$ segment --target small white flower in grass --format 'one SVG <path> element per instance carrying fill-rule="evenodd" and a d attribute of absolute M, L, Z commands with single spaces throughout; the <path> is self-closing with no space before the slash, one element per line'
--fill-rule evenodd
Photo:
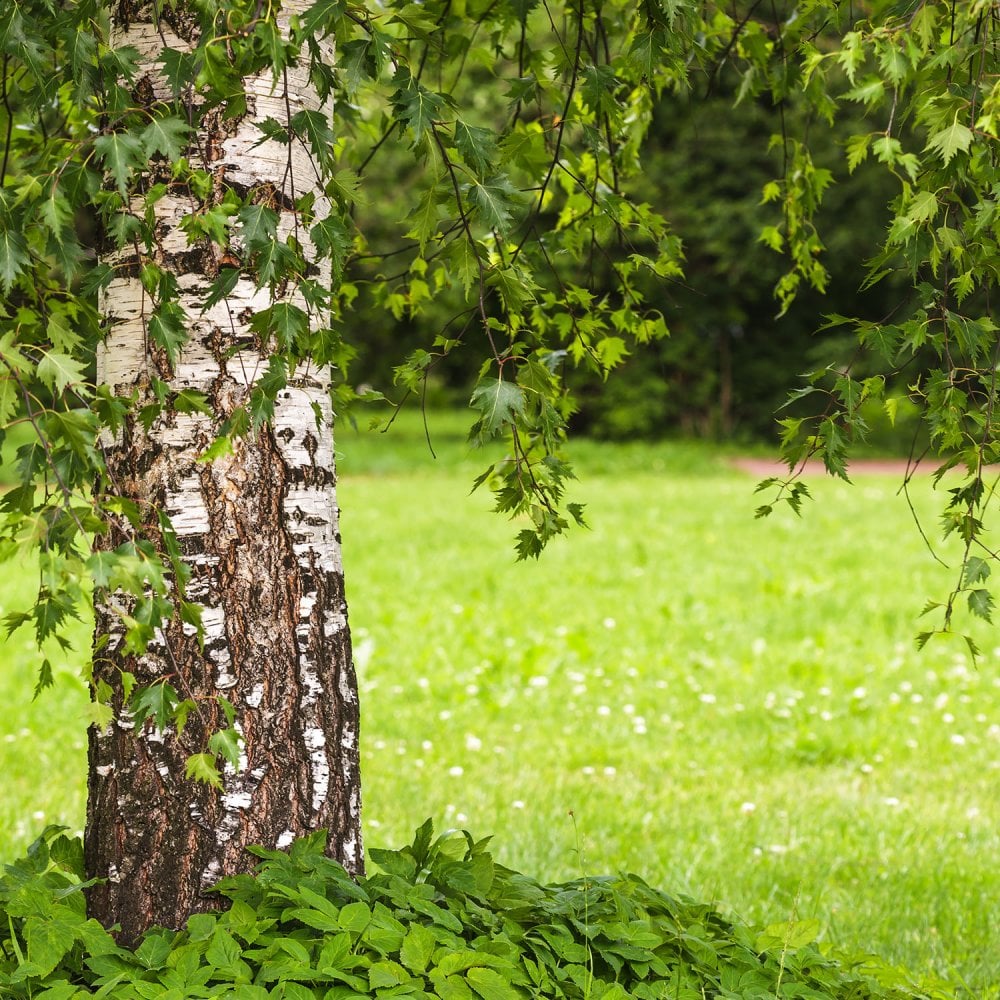
<path fill-rule="evenodd" d="M 480 689 L 477 684 L 470 684 L 466 686 L 465 690 L 468 695 L 473 696 L 477 695 Z"/>
<path fill-rule="evenodd" d="M 381 826 L 381 822 L 376 819 L 371 819 L 367 821 L 367 825 L 372 828 L 377 829 Z"/>
<path fill-rule="evenodd" d="M 582 773 L 586 775 L 593 775 L 595 772 L 595 768 L 592 766 L 583 766 L 581 769 Z"/>
<path fill-rule="evenodd" d="M 513 809 L 525 809 L 525 802 L 521 800 L 514 800 L 511 804 Z"/>
<path fill-rule="evenodd" d="M 585 694 L 587 690 L 586 684 L 577 684 L 573 687 L 572 692 L 575 696 L 579 696 Z"/>
<path fill-rule="evenodd" d="M 987 733 L 988 737 L 995 740 L 1000 738 L 1000 725 L 996 724 L 993 724 L 988 728 Z"/>
<path fill-rule="evenodd" d="M 606 717 L 611 715 L 611 710 L 609 706 L 605 705 L 602 705 L 597 708 L 597 715 Z"/>
<path fill-rule="evenodd" d="M 471 734 L 466 734 L 465 739 L 465 745 L 467 750 L 474 751 L 479 751 L 482 747 L 482 741 L 477 737 Z"/>
<path fill-rule="evenodd" d="M 908 749 L 914 750 L 918 748 L 919 745 L 917 740 L 911 738 L 906 740 L 905 743 Z"/>
<path fill-rule="evenodd" d="M 740 812 L 745 815 L 749 815 L 755 812 L 757 808 L 755 803 L 748 801 L 744 801 L 740 807 Z"/>
<path fill-rule="evenodd" d="M 820 713 L 820 719 L 823 721 L 828 722 L 833 719 L 833 714 L 825 709 L 824 711 Z"/>
<path fill-rule="evenodd" d="M 829 697 L 833 691 L 828 687 L 824 686 L 819 689 L 818 694 L 823 697 Z"/>
<path fill-rule="evenodd" d="M 379 749 L 380 750 L 385 748 L 386 744 L 384 740 L 379 739 L 374 741 L 373 745 L 375 749 Z"/>
<path fill-rule="evenodd" d="M 713 694 L 708 692 L 699 694 L 699 701 L 705 704 L 715 704 L 717 700 L 716 696 Z"/>
<path fill-rule="evenodd" d="M 616 626 L 616 620 L 612 617 L 608 616 L 603 619 L 603 626 L 607 629 L 614 629 Z"/>
<path fill-rule="evenodd" d="M 546 688 L 549 684 L 549 678 L 542 675 L 530 677 L 529 686 L 537 688 Z"/>
<path fill-rule="evenodd" d="M 421 769 L 424 765 L 424 761 L 421 757 L 414 760 L 414 766 Z"/>
<path fill-rule="evenodd" d="M 871 774 L 874 769 L 872 765 L 868 763 L 863 763 L 859 769 L 863 774 Z"/>
<path fill-rule="evenodd" d="M 455 777 L 459 777 L 464 774 L 464 770 L 462 766 L 457 765 L 450 767 L 448 772 L 450 776 Z"/>
<path fill-rule="evenodd" d="M 982 713 L 977 713 L 975 717 L 975 721 L 981 724 L 987 722 L 987 716 Z"/>
<path fill-rule="evenodd" d="M 892 808 L 898 807 L 900 804 L 900 799 L 894 796 L 889 796 L 891 797 L 886 797 L 883 801 L 886 806 Z"/>
<path fill-rule="evenodd" d="M 606 766 L 603 770 L 604 775 L 609 777 L 616 775 L 617 771 L 614 766 Z"/>
<path fill-rule="evenodd" d="M 633 733 L 636 735 L 643 735 L 647 734 L 648 730 L 644 723 L 635 723 L 633 729 Z"/>
<path fill-rule="evenodd" d="M 923 696 L 919 693 L 913 693 L 910 698 L 912 704 L 919 704 L 923 702 Z"/>
<path fill-rule="evenodd" d="M 862 686 L 857 686 L 852 692 L 852 698 L 856 700 L 860 700 L 865 698 L 868 693 L 866 688 Z"/>
<path fill-rule="evenodd" d="M 451 610 L 453 614 L 461 614 L 464 610 L 464 606 L 458 603 L 451 604 Z"/>
<path fill-rule="evenodd" d="M 896 692 L 892 692 L 889 696 L 889 700 L 890 704 L 896 705 L 901 702 L 901 698 L 900 694 Z"/>
<path fill-rule="evenodd" d="M 430 751 L 433 747 L 433 743 L 429 740 L 423 740 L 421 744 L 421 748 L 425 751 Z"/>
<path fill-rule="evenodd" d="M 428 689 L 430 685 L 429 680 L 425 677 L 420 677 L 417 682 L 418 687 L 424 690 Z"/>
<path fill-rule="evenodd" d="M 446 721 L 451 718 L 452 714 L 451 710 L 441 710 L 438 716 L 440 721 Z"/>
<path fill-rule="evenodd" d="M 523 727 L 521 723 L 515 723 L 512 727 L 512 731 L 516 733 L 520 733 Z"/>
<path fill-rule="evenodd" d="M 980 810 L 977 806 L 973 806 L 966 810 L 966 818 L 971 821 L 977 819 L 980 815 Z"/>
<path fill-rule="evenodd" d="M 943 723 L 949 725 L 954 723 L 955 719 L 954 715 L 950 713 L 943 713 L 941 717 Z"/>
<path fill-rule="evenodd" d="M 753 654 L 759 657 L 767 650 L 767 641 L 762 637 L 758 637 L 753 640 L 751 647 Z"/>
<path fill-rule="evenodd" d="M 407 754 L 407 749 L 405 745 L 400 745 L 395 748 L 395 753 L 401 756 Z"/>
<path fill-rule="evenodd" d="M 965 736 L 957 733 L 951 735 L 950 741 L 953 745 L 960 746 L 965 745 L 967 741 Z"/>
<path fill-rule="evenodd" d="M 940 710 L 949 702 L 949 695 L 946 693 L 941 693 L 936 697 L 934 704 L 935 709 Z"/>
<path fill-rule="evenodd" d="M 455 814 L 455 821 L 462 823 L 467 822 L 468 818 L 466 814 L 460 812 Z"/>
<path fill-rule="evenodd" d="M 45 820 L 45 813 L 42 811 L 36 811 L 32 813 L 32 818 L 37 821 Z"/>
<path fill-rule="evenodd" d="M 10 733 L 4 735 L 4 742 L 9 743 L 14 743 L 17 739 L 17 735 Z"/>

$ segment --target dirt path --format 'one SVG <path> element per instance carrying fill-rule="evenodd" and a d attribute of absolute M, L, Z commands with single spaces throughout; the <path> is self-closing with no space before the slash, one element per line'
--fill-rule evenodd
<path fill-rule="evenodd" d="M 908 466 L 906 459 L 855 459 L 848 464 L 848 474 L 853 478 L 859 475 L 897 475 L 901 477 L 906 474 Z M 757 478 L 766 478 L 772 476 L 786 476 L 788 472 L 787 467 L 783 463 L 763 458 L 742 457 L 731 460 L 732 466 Z M 802 474 L 809 477 L 827 475 L 822 461 L 808 461 Z M 926 463 L 921 471 L 930 472 L 934 466 Z"/>

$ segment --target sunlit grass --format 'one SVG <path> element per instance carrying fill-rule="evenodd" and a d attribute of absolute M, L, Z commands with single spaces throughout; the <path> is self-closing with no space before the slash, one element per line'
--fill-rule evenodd
<path fill-rule="evenodd" d="M 340 432 L 342 522 L 351 617 L 363 696 L 366 837 L 372 847 L 403 843 L 422 819 L 494 834 L 503 861 L 545 879 L 626 868 L 674 891 L 715 900 L 758 922 L 817 916 L 827 942 L 968 981 L 975 995 L 996 995 L 1000 964 L 1000 651 L 987 629 L 977 632 L 985 652 L 977 666 L 958 642 L 915 651 L 916 615 L 928 597 L 942 597 L 955 575 L 930 559 L 890 478 L 863 478 L 852 488 L 820 481 L 802 520 L 785 513 L 754 522 L 753 478 L 728 470 L 723 455 L 701 445 L 579 447 L 581 478 L 574 497 L 587 503 L 591 529 L 554 544 L 536 565 L 513 563 L 513 526 L 488 513 L 489 496 L 468 491 L 477 464 L 446 419 L 432 422 L 433 460 L 412 420 L 390 437 Z M 64 686 L 29 706 L 33 653 L 20 633 L 6 644 L 0 684 L 0 851 L 11 857 L 48 821 L 82 824 L 84 754 L 80 686 Z M 0 584 L 0 604 L 8 607 L 31 586 L 10 576 Z M 913 498 L 930 522 L 935 500 L 925 479 Z"/>

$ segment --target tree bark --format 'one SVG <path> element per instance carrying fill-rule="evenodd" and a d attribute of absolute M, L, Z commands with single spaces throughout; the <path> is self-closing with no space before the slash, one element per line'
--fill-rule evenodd
<path fill-rule="evenodd" d="M 178 412 L 167 405 L 148 427 L 132 415 L 115 439 L 106 441 L 107 490 L 137 504 L 144 536 L 163 544 L 159 512 L 168 514 L 191 576 L 185 598 L 203 606 L 204 643 L 176 612 L 140 656 L 127 649 L 119 600 L 97 601 L 93 684 L 111 689 L 115 718 L 105 731 L 91 728 L 86 850 L 87 875 L 106 880 L 89 891 L 89 911 L 130 943 L 152 924 L 178 928 L 190 914 L 214 905 L 206 890 L 221 877 L 253 868 L 247 845 L 282 848 L 304 833 L 328 827 L 331 853 L 351 872 L 362 871 L 357 693 L 346 612 L 336 500 L 329 375 L 327 368 L 301 364 L 278 396 L 273 422 L 234 442 L 233 453 L 208 462 L 197 460 L 267 368 L 267 350 L 249 326 L 254 314 L 275 300 L 244 271 L 229 297 L 203 312 L 204 297 L 222 262 L 220 249 L 202 241 L 190 246 L 179 222 L 192 208 L 191 193 L 171 190 L 156 205 L 156 246 L 111 252 L 105 258 L 117 272 L 102 298 L 108 333 L 98 355 L 98 380 L 139 400 L 133 415 L 163 391 L 196 390 L 206 395 L 213 414 Z M 276 89 L 270 73 L 246 81 L 249 113 L 233 122 L 209 111 L 188 154 L 213 174 L 217 196 L 230 186 L 264 199 L 280 214 L 279 239 L 298 226 L 293 202 L 315 187 L 318 215 L 326 208 L 308 152 L 294 144 L 262 143 L 254 123 L 270 116 L 285 124 L 298 110 L 320 106 L 304 70 L 290 68 Z M 163 48 L 188 49 L 181 5 L 135 6 L 124 0 L 118 7 L 117 43 L 136 46 L 147 70 L 138 84 L 160 97 L 167 92 L 156 72 L 157 56 Z M 139 279 L 140 266 L 149 259 L 176 277 L 189 337 L 174 365 L 149 339 L 147 325 L 152 304 Z M 171 728 L 159 733 L 152 718 L 137 726 L 124 696 L 122 672 L 133 675 L 140 686 L 166 682 L 197 706 L 180 734 Z M 242 742 L 241 766 L 222 768 L 222 791 L 184 776 L 188 756 L 205 750 L 207 735 L 227 725 L 218 698 L 231 701 Z M 136 535 L 124 517 L 102 543 L 112 549 Z M 292 288 L 285 298 L 305 307 Z M 303 5 L 286 2 L 285 15 Z"/>

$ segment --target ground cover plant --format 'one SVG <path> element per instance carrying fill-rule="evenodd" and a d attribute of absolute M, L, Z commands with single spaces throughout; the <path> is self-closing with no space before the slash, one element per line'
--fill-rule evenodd
<path fill-rule="evenodd" d="M 837 1000 L 900 1000 L 918 995 L 899 972 L 864 961 L 860 971 L 829 959 L 811 945 L 815 922 L 791 922 L 756 932 L 707 906 L 654 890 L 634 875 L 588 878 L 549 887 L 496 864 L 483 841 L 462 833 L 435 839 L 429 819 L 404 850 L 372 852 L 380 872 L 355 880 L 324 853 L 326 831 L 298 840 L 287 853 L 256 848 L 263 861 L 256 874 L 227 877 L 217 889 L 230 904 L 224 912 L 194 914 L 182 932 L 151 930 L 133 950 L 122 948 L 98 921 L 87 917 L 80 890 L 84 883 L 82 844 L 51 828 L 0 879 L 0 985 L 3 996 L 60 1000 L 96 995 L 114 1000 L 149 998 L 237 997 L 241 1000 L 341 1000 L 400 997 L 452 1000 L 521 1000 L 526 997 L 608 1000 L 702 1000 L 705 996 L 745 1000 L 776 996 Z"/>
<path fill-rule="evenodd" d="M 894 478 L 861 478 L 854 488 L 814 481 L 815 503 L 805 516 L 753 521 L 753 479 L 727 468 L 724 453 L 691 445 L 579 446 L 576 498 L 587 502 L 591 528 L 528 567 L 512 563 L 509 527 L 487 515 L 488 499 L 468 492 L 469 470 L 478 466 L 447 419 L 431 418 L 431 438 L 439 458 L 430 458 L 418 418 L 385 435 L 339 434 L 349 594 L 364 703 L 365 832 L 373 847 L 405 843 L 428 813 L 438 824 L 494 833 L 497 861 L 549 883 L 619 871 L 636 871 L 650 884 L 718 905 L 762 925 L 818 918 L 820 945 L 876 953 L 919 974 L 940 974 L 977 996 L 995 995 L 1000 976 L 1000 884 L 995 867 L 1000 826 L 1000 656 L 983 630 L 978 666 L 962 647 L 931 644 L 919 655 L 912 640 L 920 605 L 951 579 L 924 551 Z M 28 707 L 37 662 L 26 641 L 6 643 L 0 680 L 1 858 L 14 859 L 49 822 L 82 825 L 84 750 L 77 721 L 87 701 L 80 688 L 61 684 Z M 0 580 L 0 602 L 7 611 L 36 584 L 27 570 Z M 913 490 L 916 506 L 934 511 L 926 479 Z"/>

